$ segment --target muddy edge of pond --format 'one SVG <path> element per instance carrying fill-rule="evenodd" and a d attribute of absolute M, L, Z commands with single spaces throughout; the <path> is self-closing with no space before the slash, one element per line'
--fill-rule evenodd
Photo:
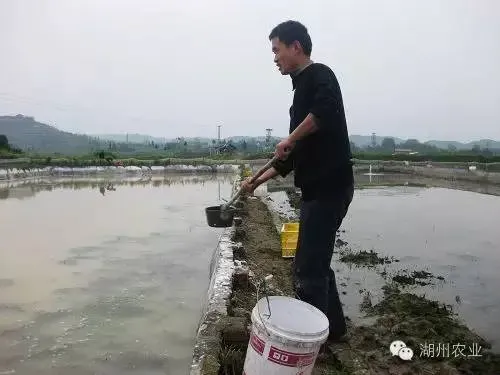
<path fill-rule="evenodd" d="M 380 302 L 373 305 L 368 292 L 363 300 L 361 310 L 366 317 L 361 324 L 355 325 L 348 319 L 347 342 L 330 345 L 330 353 L 319 355 L 313 374 L 371 375 L 382 374 L 399 375 L 410 374 L 435 374 L 442 375 L 473 374 L 500 375 L 500 356 L 489 351 L 489 344 L 459 321 L 449 307 L 403 290 L 404 284 L 407 279 L 424 283 L 443 276 L 434 276 L 423 271 L 417 271 L 411 274 L 399 274 L 389 279 L 384 287 L 384 296 Z M 236 218 L 231 232 L 233 272 L 231 278 L 230 293 L 226 301 L 227 311 L 223 314 L 216 314 L 202 324 L 213 338 L 211 349 L 201 362 L 201 367 L 190 374 L 242 374 L 251 326 L 250 314 L 257 300 L 256 284 L 269 274 L 273 275 L 267 294 L 293 296 L 291 269 L 291 260 L 281 257 L 280 239 L 272 213 L 262 199 L 255 197 L 239 199 L 240 216 Z M 345 242 L 338 238 L 336 247 L 345 262 L 353 262 L 362 268 L 398 260 L 392 258 L 382 258 L 373 252 L 348 253 Z M 415 353 L 411 361 L 404 361 L 398 356 L 392 356 L 388 347 L 395 340 L 402 340 Z M 298 208 L 300 204 L 300 197 L 293 192 L 288 192 L 291 204 Z"/>

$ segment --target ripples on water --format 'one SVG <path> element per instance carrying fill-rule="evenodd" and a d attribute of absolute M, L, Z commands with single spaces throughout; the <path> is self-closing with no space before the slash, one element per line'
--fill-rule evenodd
<path fill-rule="evenodd" d="M 220 203 L 219 196 L 230 197 L 231 176 L 224 178 L 179 177 L 164 179 L 112 181 L 108 180 L 48 180 L 0 185 L 0 236 L 2 243 L 0 270 L 0 374 L 88 374 L 187 374 L 191 358 L 193 341 L 207 287 L 209 262 L 220 231 L 208 227 L 205 222 L 204 207 Z"/>

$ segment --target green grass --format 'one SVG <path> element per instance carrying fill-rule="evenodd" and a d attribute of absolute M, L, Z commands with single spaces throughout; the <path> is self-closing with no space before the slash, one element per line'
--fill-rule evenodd
<path fill-rule="evenodd" d="M 14 164 L 19 161 L 16 167 L 21 168 L 53 166 L 70 167 L 82 167 L 94 165 L 108 165 L 115 161 L 120 161 L 125 165 L 132 165 L 143 166 L 176 164 L 205 165 L 229 163 L 234 164 L 246 163 L 255 160 L 265 160 L 272 157 L 272 153 L 265 152 L 255 153 L 249 153 L 237 152 L 232 154 L 210 155 L 201 153 L 161 151 L 153 152 L 119 153 L 102 150 L 87 154 L 73 155 L 24 153 L 7 149 L 0 149 L 0 159 L 8 159 Z M 476 163 L 479 170 L 500 171 L 500 155 L 493 155 L 487 156 L 476 154 L 470 152 L 454 153 L 444 151 L 439 153 L 411 155 L 393 155 L 388 153 L 358 152 L 353 155 L 353 160 L 356 165 L 363 165 L 374 164 L 381 167 L 394 165 L 399 166 L 405 165 L 405 160 L 414 165 L 426 166 L 430 161 L 437 167 L 454 168 L 466 168 L 471 163 Z"/>

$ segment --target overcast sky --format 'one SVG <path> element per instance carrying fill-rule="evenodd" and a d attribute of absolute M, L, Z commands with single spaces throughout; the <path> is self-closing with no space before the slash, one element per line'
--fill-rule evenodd
<path fill-rule="evenodd" d="M 284 136 L 288 133 L 288 111 L 293 93 L 289 77 L 280 75 L 274 64 L 268 35 L 274 25 L 289 18 L 299 20 L 308 27 L 313 41 L 313 60 L 330 65 L 336 74 L 342 89 L 350 134 L 394 135 L 404 138 L 469 140 L 481 138 L 500 138 L 500 0 L 276 0 L 271 1 L 185 0 L 0 0 L 0 114 L 25 114 L 63 129 L 83 133 L 140 133 L 166 137 L 189 136 L 217 136 L 217 125 L 222 125 L 222 136 L 264 134 L 267 127 L 274 128 L 273 135 Z"/>

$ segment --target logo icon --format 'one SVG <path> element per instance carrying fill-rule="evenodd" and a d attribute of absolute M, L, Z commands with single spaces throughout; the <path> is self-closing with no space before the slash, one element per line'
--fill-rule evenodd
<path fill-rule="evenodd" d="M 399 357 L 403 360 L 408 361 L 412 359 L 414 353 L 413 353 L 412 349 L 411 349 L 407 347 L 403 347 L 405 348 L 401 348 L 398 353 Z"/>
<path fill-rule="evenodd" d="M 411 348 L 408 348 L 404 342 L 399 340 L 395 340 L 397 341 L 393 341 L 390 345 L 390 351 L 393 356 L 398 356 L 403 360 L 407 361 L 412 359 L 414 353 L 413 352 Z"/>

